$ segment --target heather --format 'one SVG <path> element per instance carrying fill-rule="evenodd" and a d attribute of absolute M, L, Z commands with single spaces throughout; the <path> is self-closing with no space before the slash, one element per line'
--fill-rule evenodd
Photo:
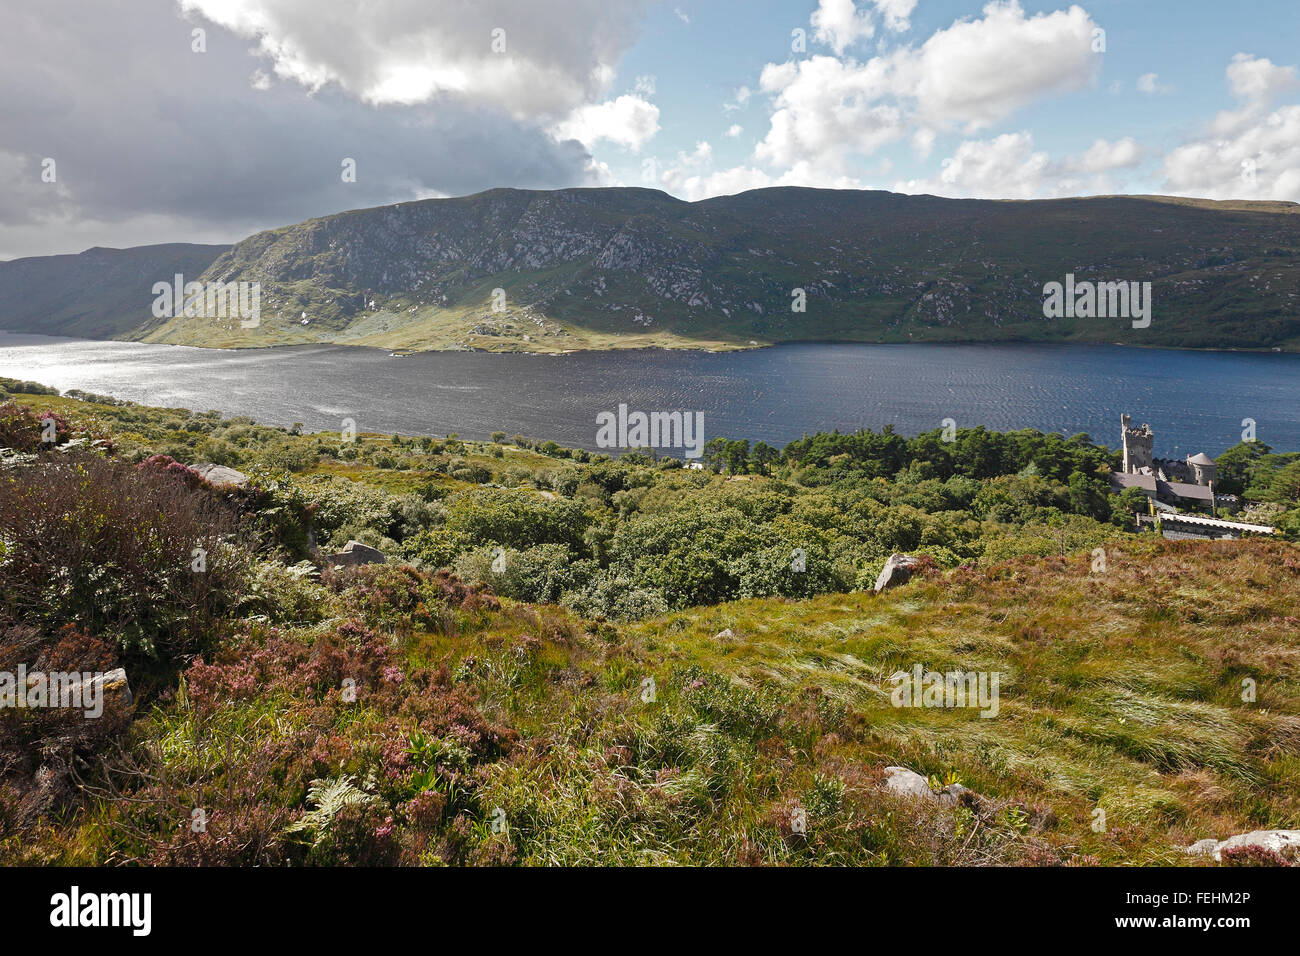
<path fill-rule="evenodd" d="M 785 448 L 716 439 L 700 472 L 635 452 L 616 460 L 529 439 L 310 434 L 220 416 L 9 388 L 0 423 L 19 439 L 0 471 L 0 669 L 128 669 L 135 701 L 95 722 L 50 712 L 0 711 L 0 860 L 27 864 L 452 865 L 545 864 L 1104 865 L 1206 863 L 1177 849 L 1202 837 L 1300 825 L 1300 554 L 1289 540 L 1167 541 L 1131 533 L 1134 499 L 1107 492 L 1114 453 L 1084 437 L 960 430 L 955 441 L 869 432 L 812 436 Z M 914 666 L 1001 672 L 1000 714 L 891 705 L 889 675 Z M 1220 459 L 1255 513 L 1296 534 L 1296 456 L 1241 445 Z M 903 766 L 969 792 L 950 805 L 896 796 L 882 786 L 886 766 Z M 923 556 L 912 581 L 877 595 L 870 585 L 891 552 Z M 322 557 L 353 538 L 382 549 L 389 563 L 334 569 Z M 203 461 L 238 467 L 253 478 L 245 487 L 210 485 L 191 467 Z M 1268 853 L 1231 853 L 1222 865 L 1278 864 Z M 55 443 L 39 441 L 48 412 L 61 421 Z"/>

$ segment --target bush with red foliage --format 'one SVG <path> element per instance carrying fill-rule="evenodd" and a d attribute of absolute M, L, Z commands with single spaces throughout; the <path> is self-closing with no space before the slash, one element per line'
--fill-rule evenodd
<path fill-rule="evenodd" d="M 119 699 L 109 697 L 100 715 L 89 719 L 82 709 L 60 707 L 0 708 L 0 789 L 4 794 L 0 815 L 8 818 L 13 826 L 23 826 L 40 815 L 69 802 L 77 794 L 71 778 L 72 768 L 124 735 L 132 713 Z M 104 673 L 119 666 L 115 646 L 69 626 L 64 628 L 52 643 L 36 628 L 9 622 L 0 624 L 0 670 L 12 674 L 23 666 L 28 674 L 53 672 Z"/>
<path fill-rule="evenodd" d="M 347 605 L 368 624 L 375 627 L 434 628 L 446 631 L 454 629 L 454 621 L 448 621 L 444 613 L 451 610 L 469 618 L 500 609 L 500 602 L 489 587 L 481 584 L 467 584 L 450 572 L 443 570 L 430 574 L 407 565 L 371 564 L 337 569 L 329 568 L 322 573 L 322 583 L 344 596 Z"/>
<path fill-rule="evenodd" d="M 155 472 L 172 478 L 178 481 L 188 488 L 195 489 L 203 487 L 207 484 L 201 475 L 197 471 L 167 455 L 161 454 L 155 454 L 141 461 L 136 467 L 139 472 Z"/>
<path fill-rule="evenodd" d="M 448 862 L 474 862 L 464 821 L 482 812 L 475 795 L 480 779 L 477 768 L 509 754 L 518 741 L 517 733 L 484 717 L 473 688 L 455 683 L 446 667 L 408 669 L 398 663 L 385 637 L 354 621 L 309 641 L 274 631 L 232 642 L 185 670 L 186 696 L 194 714 L 194 744 L 227 756 L 211 762 L 169 761 L 148 748 L 111 757 L 85 786 L 116 807 L 115 831 L 128 837 L 119 854 L 124 861 L 160 864 L 275 865 L 290 863 L 365 865 L 417 864 L 429 852 Z M 284 832 L 304 808 L 311 781 L 347 774 L 370 795 L 364 804 L 340 810 L 312 841 L 295 840 Z M 294 716 L 293 722 L 253 747 L 223 746 L 224 718 L 251 701 L 271 701 Z M 445 743 L 457 757 L 432 765 L 443 788 L 430 790 L 414 774 L 431 769 L 412 760 L 407 744 L 417 733 Z M 188 824 L 194 807 L 205 808 L 206 832 L 195 833 Z M 355 695 L 344 693 L 344 680 L 354 681 Z"/>
<path fill-rule="evenodd" d="M 1225 849 L 1220 854 L 1222 864 L 1232 866 L 1259 867 L 1291 867 L 1293 863 L 1276 851 L 1257 845 L 1247 845 Z"/>
<path fill-rule="evenodd" d="M 249 549 L 236 547 L 237 517 L 220 498 L 175 479 L 175 474 L 153 468 L 139 470 L 94 454 L 70 453 L 0 472 L 0 535 L 6 543 L 6 558 L 0 565 L 0 613 L 50 633 L 69 623 L 92 633 L 115 638 L 124 652 L 165 660 L 204 648 L 242 595 L 248 577 Z M 198 550 L 206 555 L 201 571 L 195 565 Z"/>
<path fill-rule="evenodd" d="M 67 442 L 73 436 L 73 428 L 64 416 L 51 410 L 45 410 L 39 413 L 13 402 L 0 405 L 0 446 L 27 453 L 38 451 Z M 50 422 L 54 424 L 53 441 L 46 441 Z"/>

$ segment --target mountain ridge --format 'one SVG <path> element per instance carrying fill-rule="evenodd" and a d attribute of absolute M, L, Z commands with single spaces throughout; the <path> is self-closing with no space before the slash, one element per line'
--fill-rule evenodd
<path fill-rule="evenodd" d="M 261 232 L 217 251 L 208 264 L 193 256 L 185 280 L 260 283 L 261 321 L 255 329 L 210 317 L 155 318 L 149 311 L 151 282 L 129 296 L 119 273 L 110 289 L 114 320 L 96 325 L 122 339 L 235 348 L 326 342 L 409 350 L 442 349 L 554 351 L 634 347 L 743 348 L 786 341 L 943 342 L 1072 341 L 1200 348 L 1300 349 L 1300 204 L 1129 196 L 1039 200 L 961 200 L 872 191 L 776 187 L 690 202 L 642 186 L 551 190 L 493 189 L 469 196 L 355 209 Z M 1147 330 L 1116 319 L 1045 319 L 1042 288 L 1069 275 L 1088 282 L 1153 282 L 1154 318 Z M 0 262 L 0 328 L 44 331 L 31 306 L 14 317 L 12 283 Z M 170 281 L 174 272 L 157 254 L 152 281 Z M 61 303 L 62 329 L 77 310 Z M 792 310 L 801 288 L 806 312 Z M 123 312 L 123 303 L 136 301 L 140 312 Z M 137 249 L 173 250 L 183 243 Z M 82 279 L 73 288 L 93 297 Z"/>

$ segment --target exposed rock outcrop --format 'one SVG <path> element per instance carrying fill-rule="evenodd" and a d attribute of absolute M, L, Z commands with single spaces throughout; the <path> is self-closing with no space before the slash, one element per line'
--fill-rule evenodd
<path fill-rule="evenodd" d="M 242 487 L 251 481 L 250 476 L 231 468 L 211 463 L 193 465 L 193 470 L 209 483 L 218 486 L 231 486 Z"/>
<path fill-rule="evenodd" d="M 907 768 L 892 766 L 885 768 L 886 779 L 885 784 L 887 789 L 894 794 L 914 797 L 952 806 L 962 803 L 964 795 L 969 795 L 968 800 L 978 800 L 977 795 L 957 782 L 935 791 L 924 776 Z"/>
<path fill-rule="evenodd" d="M 386 556 L 379 550 L 354 540 L 349 540 L 341 551 L 335 554 L 324 556 L 325 562 L 336 566 L 356 566 L 375 563 L 386 563 Z"/>
<path fill-rule="evenodd" d="M 907 554 L 893 553 L 889 558 L 878 576 L 873 589 L 877 594 L 888 588 L 900 585 L 907 582 L 915 571 L 922 563 L 920 559 Z"/>
<path fill-rule="evenodd" d="M 1210 856 L 1216 861 L 1222 861 L 1222 855 L 1225 851 L 1250 847 L 1256 847 L 1274 852 L 1284 857 L 1300 855 L 1300 830 L 1260 830 L 1232 836 L 1221 841 L 1211 838 L 1200 840 L 1183 849 L 1189 854 Z"/>

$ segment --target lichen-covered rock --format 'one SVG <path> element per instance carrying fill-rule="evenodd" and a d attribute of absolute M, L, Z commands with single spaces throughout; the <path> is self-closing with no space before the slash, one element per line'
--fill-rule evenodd
<path fill-rule="evenodd" d="M 885 784 L 888 790 L 896 794 L 931 799 L 935 799 L 935 792 L 930 788 L 927 778 L 916 772 L 906 768 L 895 766 L 885 768 L 886 779 Z"/>
<path fill-rule="evenodd" d="M 1300 854 L 1300 830 L 1260 830 L 1232 836 L 1222 841 L 1217 841 L 1211 838 L 1197 841 L 1184 849 L 1188 854 L 1210 856 L 1216 861 L 1222 861 L 1223 851 L 1254 847 L 1271 851 L 1285 857 L 1294 854 Z"/>
<path fill-rule="evenodd" d="M 910 555 L 894 553 L 889 558 L 878 576 L 873 589 L 877 594 L 888 588 L 900 585 L 909 580 L 916 568 L 922 564 L 920 559 Z"/>
<path fill-rule="evenodd" d="M 193 470 L 209 483 L 218 486 L 232 486 L 241 487 L 247 484 L 251 480 L 250 476 L 231 468 L 211 463 L 194 465 Z"/>
<path fill-rule="evenodd" d="M 355 566 L 374 563 L 386 563 L 386 556 L 379 550 L 354 540 L 349 540 L 341 551 L 335 554 L 326 556 L 326 562 L 338 566 Z"/>
<path fill-rule="evenodd" d="M 884 768 L 886 776 L 885 783 L 886 789 L 895 794 L 913 797 L 939 803 L 945 806 L 955 806 L 962 804 L 972 807 L 982 806 L 984 801 L 979 795 L 958 783 L 952 783 L 939 790 L 933 789 L 927 778 L 916 772 L 903 767 L 892 766 Z"/>

